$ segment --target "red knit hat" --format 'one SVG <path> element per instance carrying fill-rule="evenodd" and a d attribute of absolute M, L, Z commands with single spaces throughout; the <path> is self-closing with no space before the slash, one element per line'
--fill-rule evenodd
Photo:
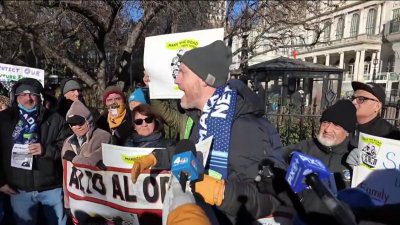
<path fill-rule="evenodd" d="M 124 94 L 120 88 L 116 86 L 110 86 L 106 88 L 103 95 L 103 102 L 105 105 L 107 97 L 111 94 L 116 93 L 114 94 L 119 94 L 123 99 L 125 103 L 126 99 Z"/>

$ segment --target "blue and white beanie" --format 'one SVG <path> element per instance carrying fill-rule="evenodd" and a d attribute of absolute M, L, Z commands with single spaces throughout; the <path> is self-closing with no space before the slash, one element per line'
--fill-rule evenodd
<path fill-rule="evenodd" d="M 143 91 L 142 88 L 136 88 L 134 92 L 129 96 L 128 101 L 129 102 L 135 101 L 139 102 L 143 104 L 148 104 L 148 102 L 147 102 Z"/>

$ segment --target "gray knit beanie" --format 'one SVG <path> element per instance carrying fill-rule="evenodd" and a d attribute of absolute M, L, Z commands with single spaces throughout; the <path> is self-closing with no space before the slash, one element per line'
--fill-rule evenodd
<path fill-rule="evenodd" d="M 68 80 L 65 84 L 62 91 L 63 95 L 64 95 L 68 92 L 72 90 L 80 90 L 80 91 L 82 90 L 82 86 L 78 81 L 71 79 L 72 80 Z"/>
<path fill-rule="evenodd" d="M 223 41 L 219 40 L 207 45 L 202 47 L 196 48 L 186 52 L 181 58 L 181 63 L 183 63 L 193 72 L 203 80 L 209 85 L 216 88 L 225 84 L 228 79 L 229 71 L 229 67 L 232 62 L 232 54 L 231 49 L 227 47 Z"/>

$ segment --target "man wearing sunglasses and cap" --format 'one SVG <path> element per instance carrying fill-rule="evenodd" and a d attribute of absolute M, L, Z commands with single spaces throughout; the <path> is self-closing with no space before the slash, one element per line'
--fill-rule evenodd
<path fill-rule="evenodd" d="M 399 130 L 391 124 L 381 117 L 381 112 L 384 105 L 386 96 L 384 90 L 379 84 L 370 82 L 368 83 L 364 83 L 356 81 L 352 81 L 352 86 L 354 93 L 351 98 L 352 102 L 356 108 L 357 124 L 356 130 L 353 138 L 351 143 L 355 148 L 349 155 L 346 162 L 352 166 L 360 164 L 360 153 L 358 148 L 356 148 L 358 145 L 359 134 L 360 132 L 380 137 L 389 138 L 393 139 L 400 140 Z"/>
<path fill-rule="evenodd" d="M 23 78 L 14 85 L 11 91 L 11 102 L 12 106 L 4 111 L 0 112 L 0 121 L 2 122 L 0 132 L 1 159 L 0 164 L 0 191 L 9 195 L 13 213 L 17 225 L 36 224 L 40 205 L 47 209 L 43 213 L 47 224 L 66 224 L 66 217 L 64 211 L 62 197 L 62 178 L 61 149 L 63 142 L 66 137 L 63 131 L 64 123 L 64 119 L 57 113 L 52 113 L 42 106 L 42 102 L 41 98 L 43 87 L 39 81 L 31 78 Z M 16 157 L 15 151 L 19 145 L 28 148 L 28 155 L 32 156 L 32 160 L 31 167 L 18 167 L 11 163 L 11 159 Z"/>
<path fill-rule="evenodd" d="M 382 118 L 380 114 L 385 103 L 385 99 L 386 97 L 384 89 L 378 84 L 370 82 L 371 83 L 364 83 L 355 81 L 351 83 L 354 91 L 354 95 L 352 97 L 352 101 L 356 108 L 357 121 L 358 125 L 356 130 L 357 134 L 360 132 L 381 137 L 387 137 L 392 138 L 399 139 L 399 137 L 393 137 L 392 134 L 398 130 L 391 124 Z"/>

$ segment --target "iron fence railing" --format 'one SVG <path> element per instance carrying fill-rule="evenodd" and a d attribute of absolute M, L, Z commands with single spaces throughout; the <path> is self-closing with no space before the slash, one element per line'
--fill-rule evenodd
<path fill-rule="evenodd" d="M 312 109 L 315 107 L 304 107 L 304 106 L 297 109 L 294 107 L 290 108 L 286 107 L 282 107 L 274 112 L 269 112 L 265 115 L 271 123 L 275 126 L 281 138 L 282 144 L 286 146 L 297 143 L 308 138 L 315 137 L 318 132 L 319 128 L 321 113 Z M 389 105 L 384 107 L 382 111 L 382 117 L 386 119 L 390 123 L 396 127 L 399 127 L 400 123 L 400 109 L 399 105 L 393 106 L 394 105 Z M 291 113 L 290 111 L 294 112 L 296 113 Z"/>

